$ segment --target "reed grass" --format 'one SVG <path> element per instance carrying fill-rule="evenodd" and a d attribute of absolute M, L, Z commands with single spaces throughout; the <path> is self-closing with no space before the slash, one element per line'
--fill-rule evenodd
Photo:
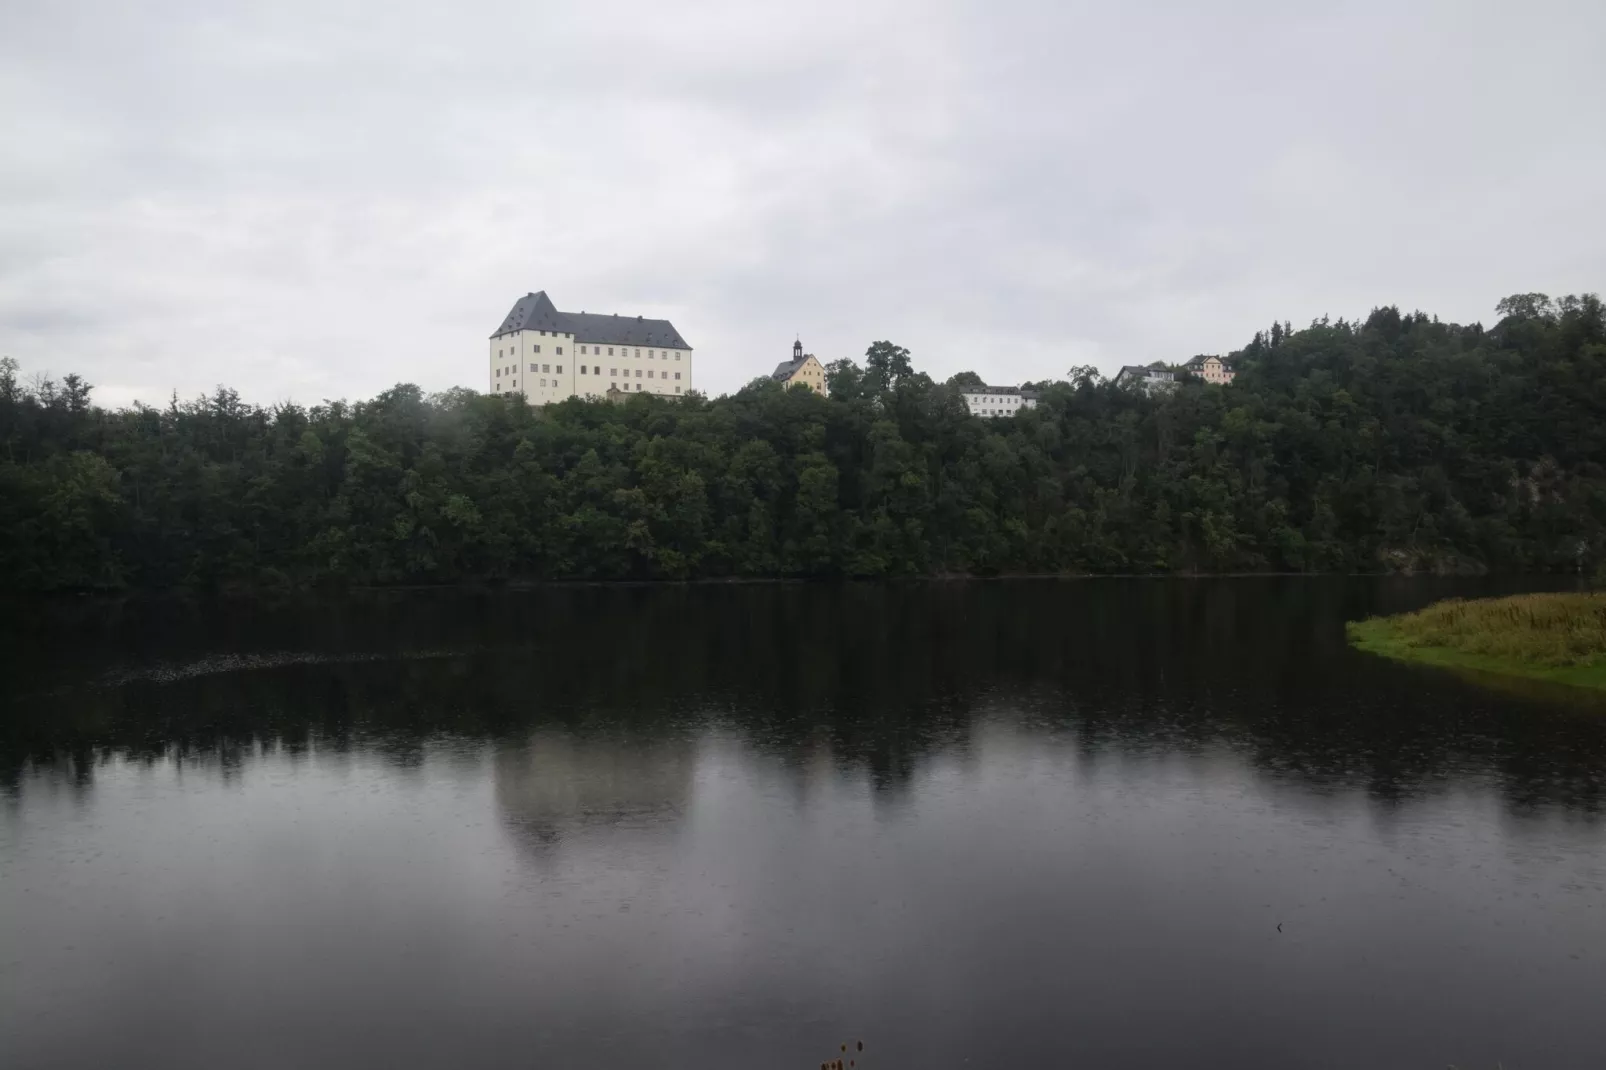
<path fill-rule="evenodd" d="M 1453 599 L 1437 603 L 1417 612 L 1350 623 L 1347 627 L 1350 642 L 1361 649 L 1405 660 L 1529 676 L 1577 685 L 1606 688 L 1606 592 L 1533 594 L 1481 600 Z"/>

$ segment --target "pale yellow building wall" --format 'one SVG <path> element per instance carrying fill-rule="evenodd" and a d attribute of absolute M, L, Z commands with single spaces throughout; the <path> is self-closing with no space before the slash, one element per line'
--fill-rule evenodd
<path fill-rule="evenodd" d="M 813 355 L 808 355 L 802 364 L 786 381 L 788 386 L 800 383 L 823 395 L 829 394 L 825 374 L 825 369 Z"/>
<path fill-rule="evenodd" d="M 612 385 L 624 392 L 680 396 L 692 390 L 693 350 L 653 346 L 631 347 L 590 343 L 576 343 L 573 335 L 547 331 L 525 330 L 490 338 L 488 388 L 493 393 L 522 392 L 531 404 L 544 405 L 573 396 L 602 398 Z"/>
<path fill-rule="evenodd" d="M 488 346 L 489 390 L 493 393 L 520 392 L 533 404 L 544 404 L 567 397 L 573 392 L 575 346 L 572 335 L 549 331 L 523 330 L 491 338 Z"/>
<path fill-rule="evenodd" d="M 577 392 L 584 396 L 604 396 L 609 388 L 615 386 L 623 392 L 680 396 L 692 390 L 693 351 L 689 349 L 664 348 L 660 346 L 625 346 L 588 343 L 580 345 L 583 352 L 576 358 L 587 370 L 577 376 Z M 602 374 L 595 373 L 600 367 Z"/>

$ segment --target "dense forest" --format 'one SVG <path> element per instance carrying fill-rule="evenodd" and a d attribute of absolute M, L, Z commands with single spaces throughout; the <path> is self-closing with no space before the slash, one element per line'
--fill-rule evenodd
<path fill-rule="evenodd" d="M 105 411 L 78 376 L 22 382 L 15 361 L 0 360 L 0 587 L 16 590 L 438 582 L 472 579 L 647 579 L 1193 571 L 1594 571 L 1606 564 L 1606 312 L 1599 298 L 1527 294 L 1501 300 L 1495 327 L 1461 326 L 1386 306 L 1359 322 L 1320 320 L 1301 330 L 1277 323 L 1230 357 L 1240 374 L 1229 387 L 1183 379 L 1168 393 L 1116 386 L 1086 367 L 1042 388 L 1040 406 L 1000 420 L 970 416 L 957 390 L 969 372 L 941 384 L 914 369 L 909 352 L 886 341 L 829 366 L 830 397 L 760 379 L 730 397 L 567 402 L 535 409 L 515 397 L 456 389 L 432 396 L 402 384 L 367 402 L 253 407 L 227 388 L 195 401 Z"/>

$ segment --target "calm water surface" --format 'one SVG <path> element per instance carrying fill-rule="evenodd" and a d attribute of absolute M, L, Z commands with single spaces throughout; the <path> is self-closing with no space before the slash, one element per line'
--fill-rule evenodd
<path fill-rule="evenodd" d="M 1478 581 L 1250 580 L 967 583 L 916 586 L 581 588 L 483 594 L 411 592 L 285 603 L 7 603 L 0 703 L 0 1067 L 818 1067 L 844 1039 L 865 1039 L 860 1067 L 1602 1067 L 1606 1055 L 1606 709 L 1588 694 L 1487 684 L 1372 659 L 1344 648 L 1344 619 L 1521 586 Z"/>

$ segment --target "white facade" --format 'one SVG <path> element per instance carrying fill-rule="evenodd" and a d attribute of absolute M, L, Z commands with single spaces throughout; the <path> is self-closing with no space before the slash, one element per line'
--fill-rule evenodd
<path fill-rule="evenodd" d="M 1122 368 L 1115 378 L 1115 385 L 1152 391 L 1173 390 L 1177 385 L 1175 373 L 1170 370 L 1138 366 L 1127 366 Z"/>
<path fill-rule="evenodd" d="M 588 397 L 603 397 L 612 386 L 623 392 L 654 393 L 673 397 L 691 391 L 692 350 L 654 346 L 630 346 L 580 342 L 572 393 Z"/>
<path fill-rule="evenodd" d="M 573 355 L 577 348 L 572 334 L 541 330 L 522 330 L 490 339 L 490 390 L 494 393 L 520 392 L 533 404 L 544 404 L 564 399 L 574 394 L 575 365 Z"/>
<path fill-rule="evenodd" d="M 971 414 L 988 417 L 1011 416 L 1023 409 L 1036 407 L 1038 397 L 1034 393 L 1024 392 L 1018 387 L 985 386 L 972 388 L 963 388 L 962 393 Z"/>
<path fill-rule="evenodd" d="M 667 321 L 615 316 L 558 313 L 542 291 L 520 300 L 501 329 L 488 342 L 488 390 L 493 393 L 522 393 L 531 404 L 544 405 L 573 397 L 604 398 L 610 389 L 632 393 L 650 393 L 669 397 L 682 396 L 693 389 L 693 352 Z"/>

